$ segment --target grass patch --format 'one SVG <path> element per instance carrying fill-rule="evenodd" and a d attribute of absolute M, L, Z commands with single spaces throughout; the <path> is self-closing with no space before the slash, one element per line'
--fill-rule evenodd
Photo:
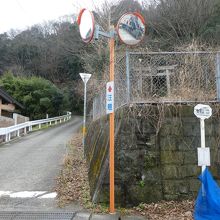
<path fill-rule="evenodd" d="M 149 220 L 193 220 L 194 201 L 192 200 L 186 200 L 182 201 L 161 201 L 156 203 L 152 203 L 148 204 L 142 203 L 138 206 L 131 209 L 131 213 L 134 215 L 140 215 L 144 216 Z"/>

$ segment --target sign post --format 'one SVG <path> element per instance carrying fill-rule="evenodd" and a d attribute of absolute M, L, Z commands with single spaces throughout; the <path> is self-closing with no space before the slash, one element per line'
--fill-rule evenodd
<path fill-rule="evenodd" d="M 206 147 L 205 144 L 205 119 L 206 119 L 210 118 L 212 114 L 212 110 L 210 106 L 208 105 L 199 104 L 194 107 L 194 114 L 200 119 L 200 123 L 201 141 L 201 148 L 198 148 L 198 166 L 201 166 L 202 168 L 202 174 L 203 176 L 203 172 L 206 168 L 206 166 L 210 166 L 210 148 Z M 204 196 L 204 187 L 202 184 L 202 193 Z"/>
<path fill-rule="evenodd" d="M 110 114 L 110 213 L 114 213 L 115 212 L 114 201 L 114 81 L 111 81 L 106 84 L 106 113 L 109 114 Z M 110 80 L 114 80 L 114 75 L 113 70 L 114 72 L 114 68 L 113 65 L 110 69 Z M 110 59 L 114 59 L 114 55 L 112 54 L 110 58 Z"/>
<path fill-rule="evenodd" d="M 86 87 L 87 83 L 91 76 L 91 74 L 85 73 L 80 73 L 80 76 L 84 83 L 84 111 L 83 126 L 82 132 L 83 134 L 83 141 L 82 139 L 83 147 L 83 153 L 85 157 L 85 141 L 86 125 L 86 96 L 87 90 L 86 92 L 87 88 Z"/>
<path fill-rule="evenodd" d="M 115 205 L 114 184 L 114 126 L 115 128 L 114 121 L 114 98 L 113 99 L 112 104 L 112 112 L 110 114 L 110 213 L 115 213 Z M 114 37 L 111 37 L 109 42 L 110 52 L 110 81 L 111 81 L 109 89 L 110 91 L 112 85 L 112 98 L 113 96 L 114 97 Z M 111 105 L 109 106 L 110 108 L 111 106 Z"/>

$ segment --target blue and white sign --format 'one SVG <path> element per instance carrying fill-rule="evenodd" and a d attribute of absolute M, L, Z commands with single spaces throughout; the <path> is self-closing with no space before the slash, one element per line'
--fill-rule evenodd
<path fill-rule="evenodd" d="M 114 81 L 111 81 L 107 83 L 106 86 L 106 113 L 109 114 L 114 112 Z"/>

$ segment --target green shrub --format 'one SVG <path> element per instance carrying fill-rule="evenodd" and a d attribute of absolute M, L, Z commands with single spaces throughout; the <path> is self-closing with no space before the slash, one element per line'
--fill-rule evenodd
<path fill-rule="evenodd" d="M 25 109 L 21 110 L 21 114 L 28 116 L 32 119 L 36 119 L 45 118 L 48 113 L 49 117 L 56 116 L 63 114 L 67 109 L 69 105 L 68 101 L 62 91 L 49 81 L 42 78 L 36 77 L 35 76 L 29 77 L 16 77 L 9 73 L 5 73 L 0 79 L 0 86 L 19 102 L 25 106 Z"/>

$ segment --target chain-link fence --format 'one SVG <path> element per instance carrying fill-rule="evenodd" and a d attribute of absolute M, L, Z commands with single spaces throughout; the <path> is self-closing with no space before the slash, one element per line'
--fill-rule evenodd
<path fill-rule="evenodd" d="M 115 110 L 125 104 L 131 103 L 168 102 L 193 102 L 191 101 L 209 102 L 219 100 L 219 96 L 220 66 L 220 54 L 207 52 L 163 52 L 147 53 L 127 52 L 123 55 L 118 55 L 116 58 L 115 71 Z M 106 114 L 105 99 L 105 87 L 100 88 L 99 95 L 94 98 L 93 105 L 93 119 L 97 119 L 101 116 Z"/>

